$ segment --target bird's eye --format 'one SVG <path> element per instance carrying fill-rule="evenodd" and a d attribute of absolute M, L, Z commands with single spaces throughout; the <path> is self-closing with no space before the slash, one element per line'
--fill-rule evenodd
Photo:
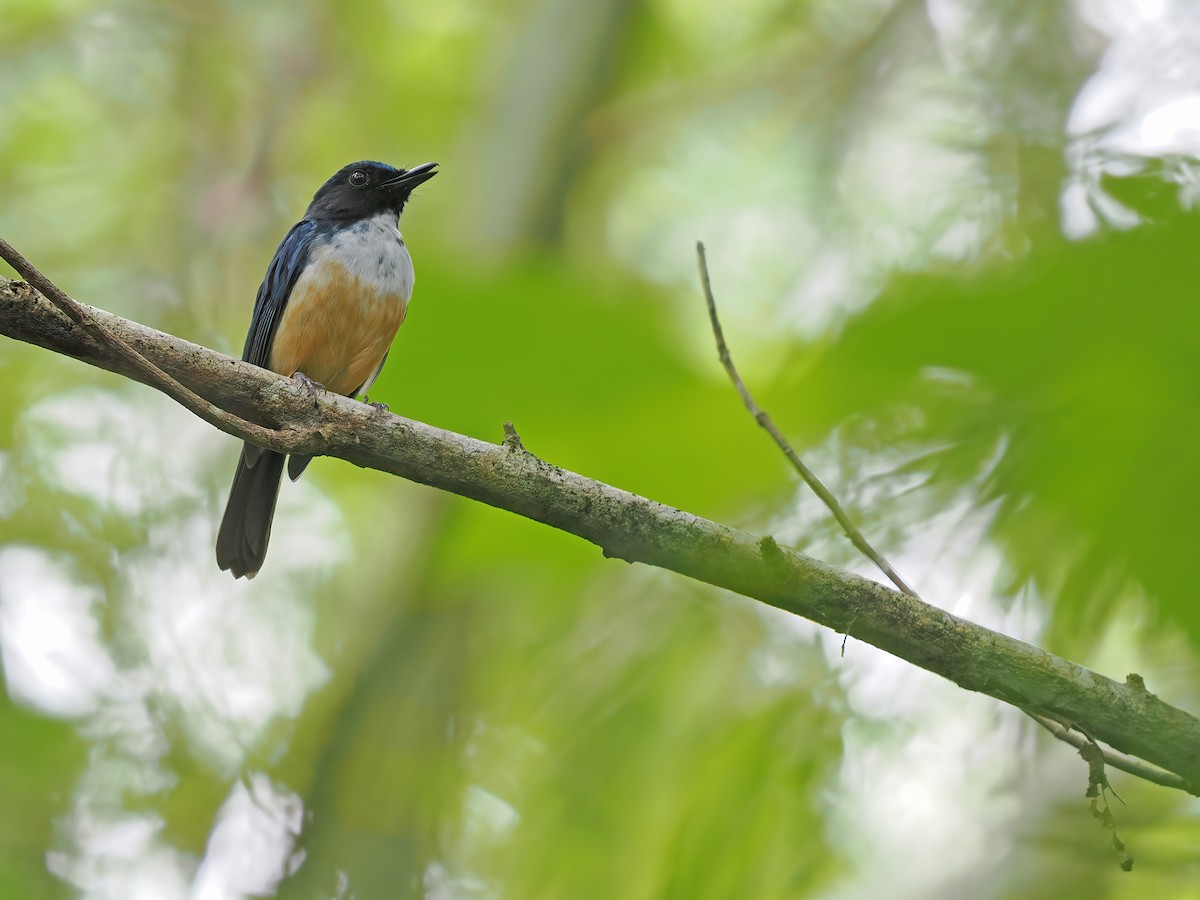
<path fill-rule="evenodd" d="M 348 180 L 350 185 L 353 187 L 362 187 L 366 185 L 369 179 L 367 173 L 362 170 L 355 170 L 350 175 Z"/>

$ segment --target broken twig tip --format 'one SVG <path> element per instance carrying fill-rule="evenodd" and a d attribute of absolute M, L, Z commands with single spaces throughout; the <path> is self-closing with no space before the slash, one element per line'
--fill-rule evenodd
<path fill-rule="evenodd" d="M 1147 689 L 1143 676 L 1137 673 L 1129 673 L 1126 677 L 1125 682 L 1128 687 L 1136 691 L 1149 697 L 1155 696 Z"/>
<path fill-rule="evenodd" d="M 516 452 L 527 452 L 519 435 L 511 421 L 505 421 L 503 426 L 505 436 L 503 440 L 502 445 L 505 449 Z"/>
<path fill-rule="evenodd" d="M 631 565 L 635 560 L 628 556 L 623 554 L 619 551 L 602 545 L 601 550 L 603 558 L 618 560 Z"/>
<path fill-rule="evenodd" d="M 783 553 L 780 547 L 772 535 L 765 535 L 759 539 L 758 544 L 760 553 L 765 561 L 770 562 L 775 562 L 782 558 Z"/>

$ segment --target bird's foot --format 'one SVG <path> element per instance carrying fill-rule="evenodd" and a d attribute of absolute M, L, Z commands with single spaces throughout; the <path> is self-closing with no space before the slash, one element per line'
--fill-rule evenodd
<path fill-rule="evenodd" d="M 361 401 L 375 409 L 375 415 L 381 415 L 387 412 L 390 412 L 390 406 L 386 403 L 382 402 L 372 401 L 365 394 Z"/>
<path fill-rule="evenodd" d="M 319 394 L 326 392 L 326 387 L 310 378 L 301 371 L 298 371 L 293 374 L 293 379 L 303 387 L 312 397 L 315 406 Z"/>

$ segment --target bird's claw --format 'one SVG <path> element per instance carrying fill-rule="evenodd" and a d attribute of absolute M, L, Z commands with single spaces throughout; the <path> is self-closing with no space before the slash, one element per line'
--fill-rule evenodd
<path fill-rule="evenodd" d="M 368 397 L 364 396 L 362 402 L 372 407 L 375 411 L 375 415 L 381 415 L 387 412 L 390 412 L 390 406 L 384 402 L 371 401 Z"/>
<path fill-rule="evenodd" d="M 316 407 L 317 396 L 321 393 L 325 393 L 326 389 L 324 385 L 311 379 L 301 371 L 298 371 L 293 374 L 293 379 L 305 389 L 311 396 Z"/>

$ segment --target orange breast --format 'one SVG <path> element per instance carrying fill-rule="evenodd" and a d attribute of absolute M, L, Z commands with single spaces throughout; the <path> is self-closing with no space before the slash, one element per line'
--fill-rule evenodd
<path fill-rule="evenodd" d="M 294 287 L 275 334 L 269 360 L 269 369 L 290 376 L 299 371 L 336 393 L 347 394 L 360 388 L 379 366 L 405 317 L 408 298 L 383 291 L 377 286 L 352 275 L 341 264 L 323 259 L 319 265 L 310 266 Z"/>

